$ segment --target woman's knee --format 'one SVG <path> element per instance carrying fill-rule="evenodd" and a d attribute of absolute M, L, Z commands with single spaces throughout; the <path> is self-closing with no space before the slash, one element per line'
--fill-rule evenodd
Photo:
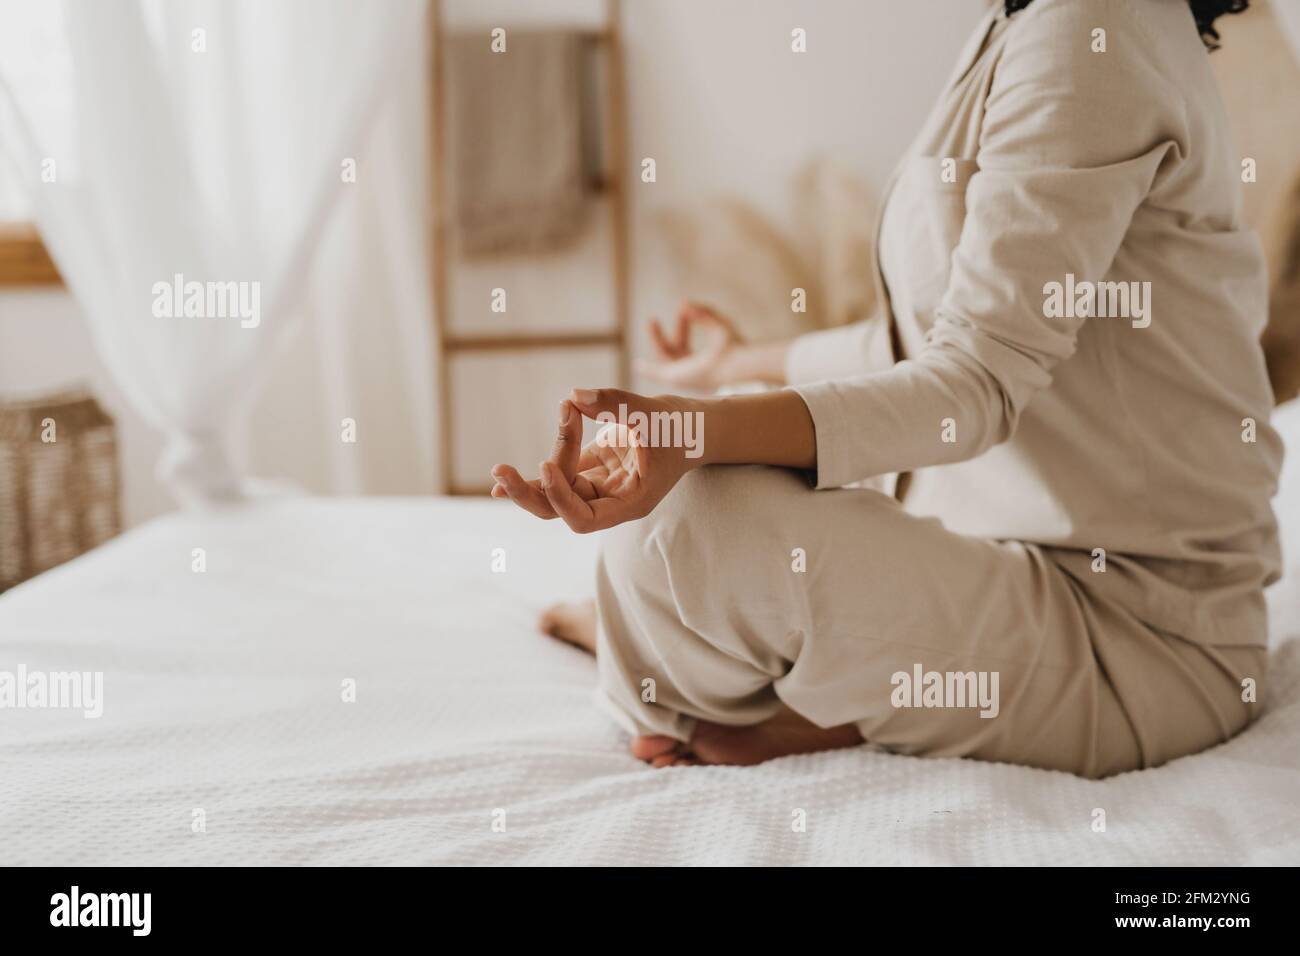
<path fill-rule="evenodd" d="M 667 575 L 670 556 L 690 553 L 695 560 L 706 559 L 711 552 L 735 536 L 723 526 L 742 522 L 752 527 L 763 520 L 764 498 L 760 486 L 771 480 L 770 472 L 780 474 L 780 470 L 758 466 L 707 466 L 688 473 L 649 515 L 611 529 L 602 536 L 601 557 L 604 572 L 616 580 L 644 579 L 646 575 Z"/>
<path fill-rule="evenodd" d="M 675 537 L 680 529 L 698 525 L 723 494 L 722 485 L 730 483 L 719 473 L 725 469 L 706 467 L 687 473 L 650 514 L 638 520 L 627 522 L 609 531 L 604 537 L 603 548 L 607 554 L 616 554 L 622 559 L 642 557 L 651 543 L 666 536 Z"/>
<path fill-rule="evenodd" d="M 752 588 L 775 559 L 785 569 L 792 546 L 809 543 L 789 530 L 789 519 L 801 513 L 787 496 L 812 494 L 806 483 L 795 471 L 761 466 L 709 466 L 687 474 L 650 515 L 605 532 L 601 555 L 601 577 L 608 582 L 609 592 L 629 601 L 643 601 L 650 595 L 712 594 L 714 599 L 683 611 L 698 616 L 730 595 Z M 770 582 L 773 588 L 793 585 L 784 577 Z"/>
<path fill-rule="evenodd" d="M 757 465 L 714 465 L 700 468 L 685 475 L 655 511 L 643 521 L 648 521 L 647 531 L 653 530 L 665 535 L 680 535 L 684 532 L 703 529 L 722 531 L 728 526 L 751 526 L 755 523 L 773 521 L 773 509 L 779 506 L 783 496 L 809 493 L 808 485 L 796 472 L 786 469 Z"/>

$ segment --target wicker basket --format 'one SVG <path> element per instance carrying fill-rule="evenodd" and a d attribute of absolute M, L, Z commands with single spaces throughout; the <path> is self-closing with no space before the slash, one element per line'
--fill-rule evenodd
<path fill-rule="evenodd" d="M 90 395 L 83 393 L 62 393 L 35 400 L 0 404 L 0 592 L 74 557 L 116 535 L 121 530 L 120 487 L 114 422 Z"/>

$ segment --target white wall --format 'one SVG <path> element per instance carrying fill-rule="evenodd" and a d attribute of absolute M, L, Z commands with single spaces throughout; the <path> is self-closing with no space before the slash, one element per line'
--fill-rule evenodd
<path fill-rule="evenodd" d="M 879 188 L 947 75 L 954 56 L 986 5 L 980 0 L 625 0 L 624 22 L 631 158 L 655 157 L 659 181 L 650 185 L 636 182 L 632 197 L 634 315 L 664 314 L 681 296 L 668 277 L 666 250 L 652 238 L 655 213 L 664 208 L 726 193 L 750 200 L 778 219 L 789 216 L 789 180 L 812 156 L 838 157 Z M 422 453 L 435 418 L 427 408 L 397 409 L 375 397 L 371 405 L 382 440 L 371 444 L 373 458 L 343 467 L 318 439 L 294 432 L 294 407 L 333 382 L 338 367 L 313 355 L 291 351 L 276 382 L 254 411 L 246 447 L 254 471 L 271 476 L 288 475 L 319 491 L 419 492 L 432 489 L 434 467 Z M 40 389 L 86 380 L 119 420 L 129 525 L 172 507 L 152 476 L 160 444 L 107 379 L 69 297 L 61 292 L 0 292 L 0 392 Z M 414 380 L 416 362 L 432 368 L 432 353 L 396 354 L 384 345 L 385 325 L 366 313 L 366 302 L 390 308 L 389 290 L 377 287 L 356 297 L 358 322 L 371 323 L 350 356 L 348 387 L 362 396 L 382 396 L 396 367 Z M 603 7 L 599 0 L 447 0 L 447 19 L 456 23 L 598 22 Z M 544 448 L 552 401 L 521 400 L 520 415 L 539 413 L 546 426 L 537 433 Z M 790 53 L 790 30 L 798 26 L 808 31 L 808 53 Z M 366 273 L 376 285 L 395 281 L 380 265 Z M 420 130 L 419 97 L 410 97 L 408 120 Z M 590 282 L 605 282 L 606 271 L 593 263 Z M 413 186 L 409 202 L 426 201 Z M 422 173 L 418 165 L 407 172 L 415 181 Z M 508 383 L 509 368 L 494 374 Z"/>

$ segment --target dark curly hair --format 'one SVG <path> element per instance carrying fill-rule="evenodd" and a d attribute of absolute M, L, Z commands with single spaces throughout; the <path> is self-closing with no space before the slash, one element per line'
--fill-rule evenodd
<path fill-rule="evenodd" d="M 1220 36 L 1214 26 L 1215 21 L 1220 15 L 1241 13 L 1249 7 L 1249 0 L 1187 0 L 1201 37 L 1207 48 L 1213 50 L 1218 48 Z M 1005 9 L 1008 16 L 1030 5 L 1034 0 L 1005 0 Z"/>

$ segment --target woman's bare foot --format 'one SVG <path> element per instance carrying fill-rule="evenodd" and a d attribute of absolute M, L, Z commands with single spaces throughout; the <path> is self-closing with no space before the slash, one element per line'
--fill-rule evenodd
<path fill-rule="evenodd" d="M 700 764 L 723 765 L 752 765 L 785 756 L 860 745 L 864 740 L 852 724 L 824 729 L 816 726 L 783 705 L 775 716 L 760 724 L 741 727 L 698 721 L 690 744 L 684 744 L 668 736 L 648 735 L 635 737 L 631 749 L 635 756 L 657 768 Z M 596 610 L 594 600 L 555 604 L 542 613 L 538 623 L 539 631 L 596 655 Z"/>
<path fill-rule="evenodd" d="M 594 600 L 556 604 L 544 611 L 538 621 L 538 627 L 541 632 L 557 639 L 575 646 L 593 655 L 596 655 L 596 612 Z"/>
<path fill-rule="evenodd" d="M 820 728 L 783 706 L 777 716 L 757 725 L 738 727 L 699 721 L 689 745 L 665 736 L 650 735 L 634 738 L 631 753 L 655 767 L 678 766 L 701 764 L 726 765 L 753 765 L 783 756 L 856 746 L 864 742 L 855 725 L 848 724 L 826 729 Z"/>

